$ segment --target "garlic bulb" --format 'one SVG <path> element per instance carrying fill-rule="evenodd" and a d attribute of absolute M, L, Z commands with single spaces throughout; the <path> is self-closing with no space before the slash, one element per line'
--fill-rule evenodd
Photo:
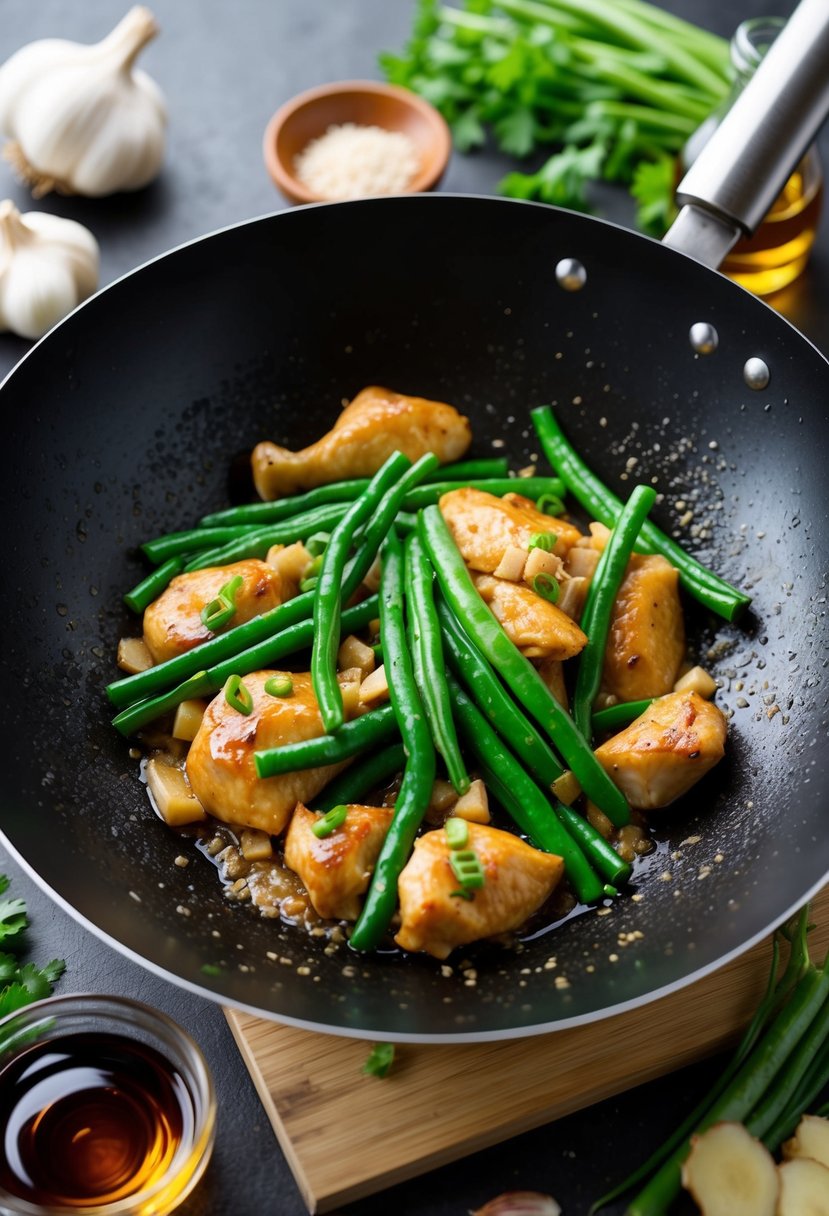
<path fill-rule="evenodd" d="M 21 214 L 9 199 L 0 203 L 0 331 L 9 330 L 25 338 L 38 338 L 71 311 L 75 306 L 94 292 L 98 281 L 99 250 L 96 240 L 86 228 L 77 222 L 40 212 Z"/>
<path fill-rule="evenodd" d="M 3 153 L 38 198 L 53 189 L 95 197 L 146 186 L 158 173 L 163 158 L 166 117 L 164 98 L 152 79 L 133 65 L 139 51 L 159 31 L 151 11 L 139 6 L 131 9 L 107 38 L 91 46 L 58 39 L 39 40 L 20 49 L 0 69 L 0 131 L 10 140 Z"/>

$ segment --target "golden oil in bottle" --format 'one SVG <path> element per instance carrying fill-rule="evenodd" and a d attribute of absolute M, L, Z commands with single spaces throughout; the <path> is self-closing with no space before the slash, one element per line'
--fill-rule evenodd
<path fill-rule="evenodd" d="M 187 1130 L 188 1112 L 183 1082 L 169 1061 L 148 1044 L 116 1034 L 78 1033 L 51 1040 L 47 1038 L 22 1051 L 0 1073 L 0 1128 L 4 1128 L 0 1158 L 0 1184 L 6 1192 L 34 1204 L 83 1210 L 123 1200 L 162 1181 Z"/>
<path fill-rule="evenodd" d="M 816 148 L 812 146 L 807 151 L 761 224 L 752 236 L 739 240 L 719 268 L 737 282 L 759 296 L 768 295 L 788 285 L 800 274 L 806 265 L 815 239 L 823 192 L 821 166 Z M 714 114 L 690 138 L 682 156 L 683 171 L 688 168 L 759 64 L 769 47 L 785 24 L 783 18 L 770 17 L 747 20 L 738 27 L 730 44 L 731 59 L 735 75 L 734 88 L 723 108 Z"/>
<path fill-rule="evenodd" d="M 721 270 L 738 283 L 760 296 L 771 294 L 792 282 L 806 266 L 815 238 L 822 200 L 822 181 L 815 155 L 807 154 L 789 180 L 761 225 L 753 235 L 738 242 L 724 260 Z"/>

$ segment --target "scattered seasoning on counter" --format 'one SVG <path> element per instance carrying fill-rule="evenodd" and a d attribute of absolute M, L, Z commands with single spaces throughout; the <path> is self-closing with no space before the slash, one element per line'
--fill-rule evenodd
<path fill-rule="evenodd" d="M 325 134 L 311 141 L 295 159 L 295 171 L 300 181 L 318 197 L 331 200 L 340 200 L 368 195 L 391 194 L 406 190 L 420 167 L 415 145 L 407 135 L 378 127 L 347 123 L 330 126 Z"/>

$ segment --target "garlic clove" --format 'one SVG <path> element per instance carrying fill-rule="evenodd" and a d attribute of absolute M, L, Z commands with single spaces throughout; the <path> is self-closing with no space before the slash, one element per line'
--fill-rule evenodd
<path fill-rule="evenodd" d="M 91 233 L 79 223 L 48 214 L 33 212 L 21 215 L 10 199 L 0 203 L 0 330 L 9 330 L 25 338 L 38 338 L 96 290 L 98 279 L 99 252 L 97 243 Z"/>
<path fill-rule="evenodd" d="M 163 159 L 167 114 L 162 93 L 152 79 L 134 65 L 137 55 L 159 30 L 151 11 L 136 5 L 107 37 L 92 46 L 56 39 L 40 40 L 21 49 L 0 67 L 0 131 L 10 139 L 3 153 L 38 198 L 51 189 L 95 197 L 143 187 L 157 175 Z"/>

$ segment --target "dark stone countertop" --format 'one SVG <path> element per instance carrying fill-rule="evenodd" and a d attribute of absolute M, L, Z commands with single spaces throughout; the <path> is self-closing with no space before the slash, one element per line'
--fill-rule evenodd
<path fill-rule="evenodd" d="M 409 0 L 242 0 L 232 5 L 215 0 L 155 0 L 153 6 L 163 31 L 140 61 L 162 86 L 169 102 L 170 130 L 167 161 L 161 179 L 140 194 L 98 201 L 49 197 L 34 206 L 6 168 L 0 168 L 0 192 L 25 209 L 36 207 L 80 220 L 93 230 L 102 247 L 101 285 L 165 250 L 213 229 L 284 206 L 263 169 L 260 140 L 270 114 L 293 93 L 325 80 L 378 76 L 376 51 L 403 45 L 413 8 Z M 180 1211 L 187 1216 L 213 1214 L 302 1216 L 305 1208 L 219 1008 L 156 977 L 110 948 L 50 901 L 10 858 L 0 851 L 0 871 L 11 875 L 14 893 L 30 904 L 32 958 L 66 957 L 68 974 L 62 988 L 130 994 L 166 1011 L 192 1031 L 205 1052 L 215 1077 L 220 1106 L 217 1147 L 205 1181 Z M 720 1061 L 712 1059 L 344 1209 L 351 1216 L 377 1216 L 393 1209 L 402 1216 L 459 1216 L 505 1189 L 535 1189 L 555 1195 L 566 1216 L 583 1216 L 599 1191 L 648 1153 L 720 1071 Z M 6 0 L 0 43 L 0 59 L 36 37 L 59 36 L 94 42 L 111 28 L 126 10 L 122 0 L 93 0 L 82 6 L 67 0 Z M 810 268 L 774 304 L 821 348 L 829 350 L 829 227 L 824 216 Z M 673 0 L 665 6 L 727 36 L 745 15 L 791 11 L 791 1 L 758 0 L 747 12 L 734 0 Z M 453 156 L 442 189 L 490 194 L 508 165 L 496 152 Z M 610 218 L 629 223 L 632 212 L 625 194 L 608 188 L 601 192 L 601 211 Z M 0 334 L 0 376 L 28 349 L 28 343 Z M 612 1033 L 612 1023 L 604 1023 L 596 1033 Z M 820 141 L 829 155 L 829 132 Z"/>

